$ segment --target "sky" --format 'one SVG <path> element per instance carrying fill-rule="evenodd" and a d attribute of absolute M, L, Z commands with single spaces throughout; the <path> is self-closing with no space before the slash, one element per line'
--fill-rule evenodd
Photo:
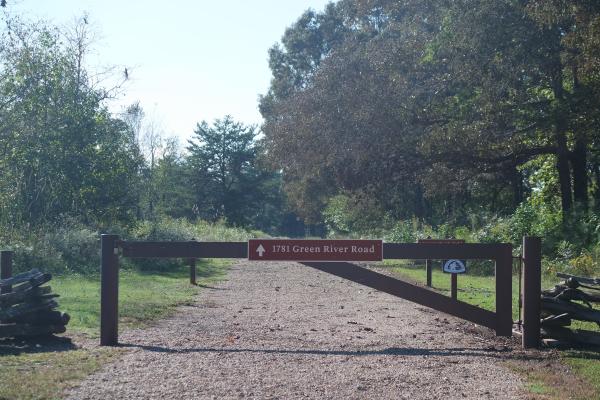
<path fill-rule="evenodd" d="M 96 38 L 88 64 L 91 71 L 100 71 L 112 65 L 119 74 L 127 67 L 129 79 L 119 97 L 110 104 L 110 109 L 116 112 L 138 100 L 149 117 L 164 130 L 165 136 L 176 136 L 183 140 L 190 138 L 197 123 L 203 120 L 210 122 L 229 114 L 235 119 L 246 124 L 260 124 L 262 119 L 258 110 L 258 97 L 268 90 L 271 75 L 268 65 L 268 49 L 281 38 L 286 28 L 293 24 L 306 9 L 322 10 L 330 0 L 174 0 L 168 1 L 134 0 L 7 0 L 15 13 L 29 19 L 45 19 L 58 26 L 68 26 L 85 13 Z"/>

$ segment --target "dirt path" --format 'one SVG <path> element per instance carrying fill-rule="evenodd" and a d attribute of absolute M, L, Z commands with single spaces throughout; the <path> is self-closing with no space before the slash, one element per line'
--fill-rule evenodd
<path fill-rule="evenodd" d="M 502 364 L 515 355 L 511 349 L 482 339 L 473 328 L 467 333 L 464 327 L 472 325 L 298 264 L 255 263 L 241 262 L 230 269 L 229 280 L 218 287 L 204 289 L 195 305 L 182 308 L 181 312 L 149 329 L 125 332 L 119 340 L 133 348 L 122 359 L 90 377 L 70 393 L 70 399 L 132 399 L 263 398 L 466 399 L 511 399 L 524 397 L 521 380 Z"/>

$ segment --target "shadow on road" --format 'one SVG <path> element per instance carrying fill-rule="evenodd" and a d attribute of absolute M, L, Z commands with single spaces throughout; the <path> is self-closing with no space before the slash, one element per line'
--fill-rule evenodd
<path fill-rule="evenodd" d="M 309 349 L 278 349 L 246 348 L 214 348 L 208 347 L 186 348 L 174 348 L 159 346 L 142 345 L 122 343 L 121 347 L 139 348 L 147 351 L 154 352 L 180 354 L 193 353 L 241 353 L 286 354 L 295 354 L 337 356 L 414 356 L 465 357 L 490 357 L 506 359 L 521 359 L 525 357 L 523 353 L 513 353 L 510 348 L 452 348 L 438 349 L 416 348 L 389 348 L 378 350 L 331 350 Z M 527 360 L 544 359 L 541 355 L 539 357 L 534 354 L 527 354 Z"/>

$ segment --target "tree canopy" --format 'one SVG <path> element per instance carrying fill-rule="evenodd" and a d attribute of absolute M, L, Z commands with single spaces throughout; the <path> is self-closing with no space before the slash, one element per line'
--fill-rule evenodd
<path fill-rule="evenodd" d="M 447 3 L 418 0 L 344 0 L 328 6 L 322 13 L 306 12 L 285 34 L 281 42 L 270 50 L 270 60 L 273 78 L 269 92 L 261 98 L 261 111 L 265 119 L 264 131 L 271 163 L 284 171 L 286 189 L 299 212 L 316 221 L 330 197 L 341 192 L 355 198 L 375 199 L 381 208 L 395 217 L 417 216 L 428 219 L 461 218 L 474 207 L 502 213 L 511 213 L 533 188 L 529 181 L 533 159 L 550 156 L 554 161 L 562 210 L 568 212 L 576 202 L 585 208 L 589 205 L 588 193 L 594 188 L 588 176 L 597 169 L 595 158 L 598 127 L 598 72 L 597 29 L 600 12 L 597 2 L 462 0 Z"/>
<path fill-rule="evenodd" d="M 108 92 L 94 87 L 83 66 L 84 47 L 74 48 L 66 43 L 63 35 L 57 30 L 42 24 L 26 24 L 14 19 L 8 21 L 8 29 L 4 31 L 0 40 L 0 132 L 2 146 L 0 150 L 0 217 L 5 224 L 14 224 L 50 222 L 61 216 L 76 214 L 84 219 L 100 223 L 131 218 L 134 199 L 128 189 L 133 183 L 141 161 L 130 131 L 124 123 L 110 115 L 103 102 Z"/>

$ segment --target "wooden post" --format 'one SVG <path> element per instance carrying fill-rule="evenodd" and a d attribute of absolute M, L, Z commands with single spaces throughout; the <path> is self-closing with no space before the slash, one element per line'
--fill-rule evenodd
<path fill-rule="evenodd" d="M 455 300 L 457 299 L 457 278 L 458 274 L 452 273 L 451 276 L 451 298 Z"/>
<path fill-rule="evenodd" d="M 189 260 L 190 266 L 190 284 L 195 285 L 197 285 L 196 278 L 196 260 L 197 259 L 193 258 Z"/>
<path fill-rule="evenodd" d="M 116 346 L 118 343 L 118 278 L 119 272 L 118 249 L 117 243 L 118 239 L 118 235 L 101 234 L 101 308 L 100 331 L 100 346 Z"/>
<path fill-rule="evenodd" d="M 426 284 L 428 287 L 432 287 L 432 261 L 428 259 L 426 261 Z"/>
<path fill-rule="evenodd" d="M 12 277 L 12 267 L 13 251 L 0 251 L 0 279 L 7 279 Z M 0 289 L 0 294 L 8 293 L 12 292 L 12 288 L 9 286 Z"/>
<path fill-rule="evenodd" d="M 509 337 L 512 336 L 512 250 L 512 246 L 506 246 L 498 256 L 495 261 L 495 275 L 496 297 L 496 335 Z"/>
<path fill-rule="evenodd" d="M 523 237 L 523 284 L 522 288 L 523 308 L 523 325 L 522 344 L 523 348 L 538 348 L 540 345 L 540 331 L 541 325 L 540 321 L 541 311 L 541 238 L 537 237 Z"/>

